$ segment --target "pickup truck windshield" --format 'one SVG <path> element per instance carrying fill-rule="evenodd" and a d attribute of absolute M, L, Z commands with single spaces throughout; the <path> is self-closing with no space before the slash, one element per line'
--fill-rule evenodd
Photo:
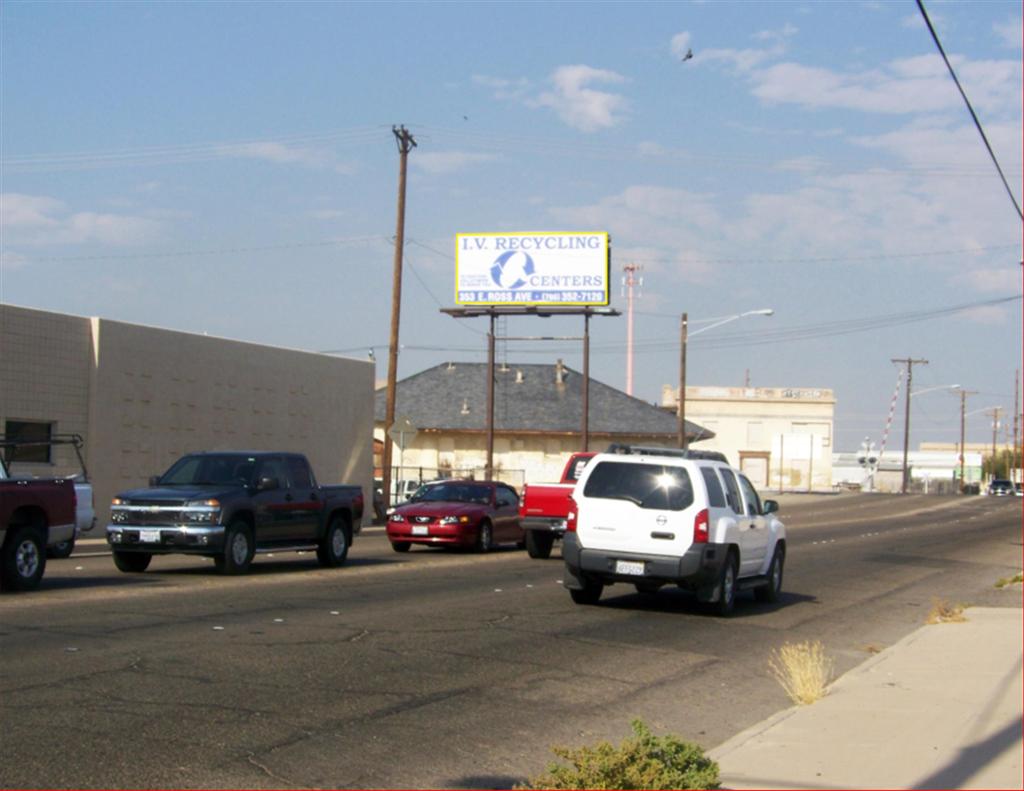
<path fill-rule="evenodd" d="M 248 486 L 252 485 L 256 464 L 256 458 L 242 454 L 206 454 L 184 457 L 174 464 L 159 480 L 159 484 L 164 486 L 187 485 L 231 485 Z"/>
<path fill-rule="evenodd" d="M 491 503 L 491 487 L 469 484 L 463 484 L 443 483 L 423 486 L 410 498 L 410 502 L 460 502 L 482 504 L 486 505 Z"/>

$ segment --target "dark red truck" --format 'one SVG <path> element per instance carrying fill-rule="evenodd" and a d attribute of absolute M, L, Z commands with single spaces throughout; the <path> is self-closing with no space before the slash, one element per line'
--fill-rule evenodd
<path fill-rule="evenodd" d="M 69 479 L 31 479 L 10 477 L 2 459 L 0 459 L 0 588 L 7 590 L 30 590 L 38 587 L 45 569 L 47 548 L 74 538 L 76 519 L 76 495 L 73 481 Z"/>
<path fill-rule="evenodd" d="M 549 558 L 555 538 L 561 538 L 565 531 L 566 518 L 569 510 L 570 496 L 582 471 L 596 452 L 578 452 L 572 454 L 566 463 L 560 481 L 556 483 L 525 484 L 522 490 L 519 511 L 521 525 L 525 531 L 525 540 L 528 553 L 531 558 Z"/>

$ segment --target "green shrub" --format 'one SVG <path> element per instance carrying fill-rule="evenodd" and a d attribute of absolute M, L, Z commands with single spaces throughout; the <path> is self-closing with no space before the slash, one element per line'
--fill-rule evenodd
<path fill-rule="evenodd" d="M 706 757 L 699 746 L 679 740 L 672 736 L 656 737 L 640 719 L 631 723 L 634 736 L 623 741 L 617 748 L 607 742 L 574 750 L 563 747 L 553 747 L 553 753 L 571 765 L 550 764 L 546 774 L 532 778 L 525 788 L 542 789 L 718 789 L 719 768 L 715 762 Z"/>

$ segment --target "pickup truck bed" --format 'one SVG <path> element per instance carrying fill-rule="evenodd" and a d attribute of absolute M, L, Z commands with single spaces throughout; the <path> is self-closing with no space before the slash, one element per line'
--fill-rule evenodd
<path fill-rule="evenodd" d="M 571 504 L 571 494 L 579 477 L 589 460 L 596 454 L 592 452 L 579 452 L 571 455 L 565 464 L 561 480 L 556 483 L 524 484 L 520 506 L 520 521 L 525 533 L 525 543 L 530 557 L 544 559 L 550 556 L 554 541 L 564 535 L 567 517 Z"/>

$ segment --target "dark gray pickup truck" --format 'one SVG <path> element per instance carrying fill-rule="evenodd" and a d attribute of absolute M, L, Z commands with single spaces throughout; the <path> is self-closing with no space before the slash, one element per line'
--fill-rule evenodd
<path fill-rule="evenodd" d="M 125 572 L 145 572 L 153 555 L 182 553 L 212 557 L 219 571 L 226 574 L 246 573 L 255 553 L 315 549 L 321 566 L 334 567 L 345 562 L 353 537 L 360 529 L 364 502 L 361 487 L 352 485 L 320 486 L 306 458 L 300 454 L 280 452 L 238 452 L 200 452 L 182 457 L 165 474 L 150 479 L 150 487 L 123 492 L 111 501 L 111 520 L 106 532 L 116 567 Z"/>

